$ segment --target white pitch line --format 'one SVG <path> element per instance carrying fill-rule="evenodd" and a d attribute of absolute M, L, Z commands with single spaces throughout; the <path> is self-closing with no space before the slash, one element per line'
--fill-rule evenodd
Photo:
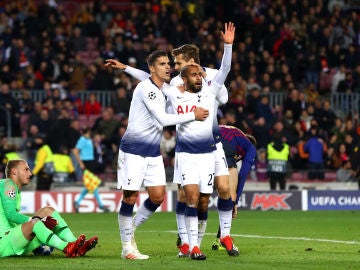
<path fill-rule="evenodd" d="M 237 234 L 233 234 L 230 236 L 234 237 L 253 238 L 272 239 L 292 240 L 310 241 L 323 242 L 335 243 L 348 244 L 355 245 L 360 243 L 359 241 L 349 241 L 341 240 L 321 239 L 317 238 L 299 237 L 292 237 L 272 236 L 252 235 Z M 173 233 L 177 233 L 177 231 L 167 231 L 165 232 Z M 206 233 L 206 235 L 215 235 L 212 233 Z"/>
<path fill-rule="evenodd" d="M 232 236 L 242 237 L 247 238 L 257 238 L 274 239 L 293 240 L 311 241 L 324 242 L 336 243 L 349 244 L 360 244 L 360 242 L 356 241 L 335 240 L 327 239 L 312 238 L 304 237 L 288 237 L 274 236 L 270 236 L 252 235 L 246 235 L 236 234 L 232 234 Z"/>

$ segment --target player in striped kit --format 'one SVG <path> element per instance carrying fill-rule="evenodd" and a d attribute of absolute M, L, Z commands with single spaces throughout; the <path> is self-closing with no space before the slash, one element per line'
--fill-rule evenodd
<path fill-rule="evenodd" d="M 213 133 L 214 118 L 216 103 L 216 97 L 222 86 L 231 67 L 232 45 L 234 38 L 235 28 L 232 22 L 225 24 L 225 32 L 221 34 L 225 42 L 223 59 L 219 70 L 212 81 L 203 86 L 203 70 L 199 65 L 189 64 L 182 68 L 181 72 L 181 76 L 184 82 L 185 92 L 181 91 L 174 87 L 165 90 L 164 93 L 168 98 L 174 111 L 180 115 L 192 110 L 199 106 L 204 106 L 209 109 L 209 117 L 204 122 L 188 123 L 177 125 L 177 142 L 175 150 L 177 154 L 177 164 L 178 172 L 182 180 L 181 184 L 184 189 L 186 196 L 185 222 L 189 238 L 190 254 L 191 259 L 200 260 L 206 259 L 206 255 L 202 253 L 199 247 L 198 234 L 198 205 L 200 201 L 207 201 L 213 189 L 215 170 L 215 152 L 216 148 Z M 223 223 L 224 235 L 222 242 L 228 241 L 229 249 L 238 249 L 234 246 L 230 236 L 232 203 L 230 199 L 224 207 L 227 211 L 218 214 L 226 214 L 219 220 Z M 231 215 L 226 215 L 228 211 Z"/>
<path fill-rule="evenodd" d="M 233 202 L 233 218 L 237 217 L 237 212 L 238 202 L 243 190 L 246 179 L 256 158 L 256 140 L 253 136 L 246 134 L 238 128 L 231 126 L 219 125 L 219 133 L 221 137 L 221 140 L 225 153 L 230 175 L 230 184 L 231 198 Z M 218 250 L 221 245 L 220 241 L 221 229 L 219 226 L 219 228 L 216 239 L 212 246 L 212 250 Z M 239 163 L 239 172 L 238 169 L 237 163 Z"/>
<path fill-rule="evenodd" d="M 120 233 L 122 242 L 122 257 L 126 259 L 147 259 L 150 257 L 140 253 L 137 248 L 134 238 L 134 232 L 132 219 L 133 209 L 143 182 L 147 190 L 149 197 L 141 206 L 137 212 L 135 222 L 140 224 L 146 221 L 156 210 L 160 205 L 164 199 L 166 182 L 164 166 L 160 150 L 160 143 L 162 132 L 162 127 L 165 126 L 189 122 L 196 120 L 204 120 L 208 115 L 208 111 L 200 108 L 183 115 L 165 114 L 165 98 L 162 91 L 170 85 L 163 83 L 170 80 L 170 61 L 165 51 L 156 51 L 149 55 L 147 59 L 151 77 L 139 83 L 135 89 L 130 108 L 128 126 L 120 146 L 118 162 L 118 187 L 123 189 L 123 200 L 120 208 L 118 217 Z M 112 63 L 108 62 L 105 66 L 113 67 Z"/>

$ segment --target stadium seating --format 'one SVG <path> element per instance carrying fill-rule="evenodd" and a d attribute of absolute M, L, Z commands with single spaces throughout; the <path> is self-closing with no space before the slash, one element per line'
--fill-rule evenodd
<path fill-rule="evenodd" d="M 330 93 L 331 91 L 331 87 L 333 78 L 336 72 L 336 70 L 337 69 L 333 68 L 327 73 L 323 72 L 322 71 L 320 75 L 319 88 L 319 92 L 322 93 Z"/>
<path fill-rule="evenodd" d="M 24 139 L 28 138 L 27 137 L 28 125 L 29 114 L 21 114 L 20 121 L 20 126 L 23 140 Z"/>
<path fill-rule="evenodd" d="M 94 124 L 96 120 L 96 119 L 100 117 L 100 115 L 91 115 L 79 114 L 78 119 L 80 123 L 81 128 L 88 127 L 92 128 Z"/>

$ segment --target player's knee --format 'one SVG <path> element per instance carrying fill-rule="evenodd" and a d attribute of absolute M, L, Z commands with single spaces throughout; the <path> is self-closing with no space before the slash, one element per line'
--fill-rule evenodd
<path fill-rule="evenodd" d="M 191 194 L 187 196 L 187 203 L 188 205 L 193 207 L 197 207 L 199 202 L 199 196 L 195 194 Z"/>
<path fill-rule="evenodd" d="M 128 198 L 123 197 L 122 201 L 127 204 L 131 205 L 135 205 L 135 204 L 137 200 L 136 198 L 130 197 L 126 197 Z"/>
<path fill-rule="evenodd" d="M 164 196 L 165 198 L 164 194 L 152 194 L 150 195 L 149 196 L 150 200 L 155 204 L 161 204 L 164 200 Z"/>
<path fill-rule="evenodd" d="M 47 206 L 45 207 L 44 208 L 47 213 L 47 216 L 50 216 L 55 210 L 53 207 Z"/>
<path fill-rule="evenodd" d="M 152 187 L 147 189 L 148 191 L 149 197 L 151 201 L 157 204 L 161 204 L 164 200 L 166 191 L 165 188 L 165 187 L 160 186 L 162 187 Z"/>
<path fill-rule="evenodd" d="M 45 207 L 44 207 L 38 210 L 34 215 L 37 216 L 43 217 L 47 216 L 51 216 L 52 214 L 55 210 L 53 207 L 47 206 Z"/>
<path fill-rule="evenodd" d="M 184 190 L 183 189 L 179 189 L 177 193 L 177 200 L 181 202 L 186 202 L 186 195 Z"/>
<path fill-rule="evenodd" d="M 199 203 L 198 208 L 199 211 L 202 212 L 206 212 L 208 209 L 208 203 Z"/>
<path fill-rule="evenodd" d="M 219 182 L 218 188 L 217 190 L 220 197 L 223 198 L 228 198 L 230 195 L 230 187 L 228 183 L 222 182 L 220 184 Z"/>
<path fill-rule="evenodd" d="M 198 206 L 198 210 L 202 212 L 206 212 L 208 208 L 209 202 L 209 195 L 201 193 L 199 199 Z"/>
<path fill-rule="evenodd" d="M 138 191 L 125 191 L 124 189 L 123 194 L 123 201 L 128 204 L 133 205 L 135 204 L 139 193 Z"/>
<path fill-rule="evenodd" d="M 25 238 L 30 241 L 31 240 L 35 237 L 35 234 L 33 232 L 33 228 L 36 223 L 36 222 L 40 221 L 37 219 L 33 219 L 29 221 L 22 224 L 21 227 L 22 232 Z"/>

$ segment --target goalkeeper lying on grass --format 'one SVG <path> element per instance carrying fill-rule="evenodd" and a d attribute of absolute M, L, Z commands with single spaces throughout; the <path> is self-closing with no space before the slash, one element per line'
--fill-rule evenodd
<path fill-rule="evenodd" d="M 0 179 L 0 257 L 3 257 L 26 254 L 41 246 L 43 244 L 54 247 L 64 252 L 67 257 L 83 256 L 90 250 L 96 246 L 98 239 L 96 236 L 88 240 L 85 239 L 85 235 L 81 235 L 76 238 L 65 221 L 55 209 L 51 207 L 44 207 L 37 211 L 32 217 L 19 213 L 21 202 L 21 188 L 29 183 L 32 175 L 30 168 L 25 160 L 13 160 L 8 162 L 5 171 L 6 179 Z"/>

